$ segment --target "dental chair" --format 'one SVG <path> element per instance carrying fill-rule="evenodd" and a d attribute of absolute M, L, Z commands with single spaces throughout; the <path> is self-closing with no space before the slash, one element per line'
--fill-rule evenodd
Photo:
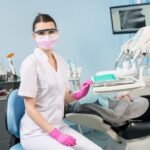
<path fill-rule="evenodd" d="M 143 65 L 143 61 L 146 56 L 147 59 L 150 55 L 150 26 L 142 28 L 130 39 L 121 47 L 121 52 L 116 60 L 115 69 L 116 70 L 99 72 L 96 75 L 98 76 L 108 74 L 112 74 L 116 76 L 118 80 L 116 83 L 112 81 L 110 84 L 106 83 L 100 83 L 98 87 L 98 83 L 93 83 L 93 94 L 99 94 L 115 92 L 125 92 L 133 96 L 146 96 L 150 95 L 150 70 L 149 72 L 150 64 Z M 79 113 L 70 113 L 66 114 L 66 118 L 70 121 L 82 126 L 90 128 L 106 133 L 110 138 L 108 138 L 108 143 L 107 150 L 150 150 L 150 122 L 143 122 L 140 120 L 129 120 L 124 124 L 120 126 L 113 126 L 104 120 L 99 113 L 98 104 L 94 104 L 82 104 Z M 119 82 L 120 79 L 126 79 L 126 85 L 121 80 L 119 85 Z M 135 82 L 131 83 L 131 79 L 134 79 Z M 122 65 L 128 60 L 128 64 Z M 146 72 L 149 74 L 145 74 L 145 69 L 149 70 Z M 128 83 L 128 78 L 130 80 Z"/>
<path fill-rule="evenodd" d="M 8 131 L 12 137 L 17 138 L 15 139 L 19 139 L 20 135 L 19 133 L 19 129 L 20 121 L 24 113 L 25 109 L 23 98 L 24 97 L 18 96 L 18 90 L 13 90 L 15 91 L 12 91 L 8 97 L 7 103 L 6 116 L 6 124 Z M 24 150 L 20 143 L 16 143 L 18 144 L 13 145 L 9 150 Z"/>
<path fill-rule="evenodd" d="M 92 103 L 90 104 L 82 104 L 79 111 L 76 113 L 70 113 L 66 114 L 66 119 L 71 122 L 75 123 L 78 125 L 96 130 L 104 133 L 109 137 L 107 141 L 107 150 L 149 150 L 150 148 L 150 122 L 143 122 L 139 120 L 130 120 L 120 126 L 113 126 L 102 118 L 99 112 L 98 108 L 98 104 Z"/>

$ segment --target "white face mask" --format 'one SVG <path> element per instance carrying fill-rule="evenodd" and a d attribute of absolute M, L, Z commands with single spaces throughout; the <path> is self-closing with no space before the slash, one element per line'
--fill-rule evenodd
<path fill-rule="evenodd" d="M 41 38 L 36 37 L 35 41 L 36 41 L 37 46 L 42 49 L 49 50 L 53 48 L 57 43 L 59 39 L 59 35 L 58 34 L 52 37 L 48 37 L 50 36 L 46 35 Z"/>

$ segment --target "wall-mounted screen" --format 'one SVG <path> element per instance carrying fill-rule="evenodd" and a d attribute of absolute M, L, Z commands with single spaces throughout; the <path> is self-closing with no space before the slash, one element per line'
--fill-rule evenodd
<path fill-rule="evenodd" d="M 144 3 L 142 4 L 130 5 L 126 5 L 120 6 L 110 7 L 111 20 L 112 24 L 112 29 L 114 34 L 123 33 L 132 33 L 136 32 L 139 28 L 150 25 L 150 3 Z"/>

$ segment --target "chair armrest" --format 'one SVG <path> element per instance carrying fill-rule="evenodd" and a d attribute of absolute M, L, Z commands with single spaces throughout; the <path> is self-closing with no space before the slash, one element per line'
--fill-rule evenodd
<path fill-rule="evenodd" d="M 66 119 L 77 124 L 81 125 L 85 127 L 94 129 L 100 131 L 104 132 L 108 135 L 114 140 L 118 142 L 121 142 L 121 140 L 119 136 L 112 130 L 110 125 L 106 124 L 101 117 L 93 114 L 76 113 L 69 113 L 67 114 L 66 115 Z"/>

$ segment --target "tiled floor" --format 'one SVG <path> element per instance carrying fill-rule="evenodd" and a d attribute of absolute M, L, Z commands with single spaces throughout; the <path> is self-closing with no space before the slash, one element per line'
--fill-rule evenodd
<path fill-rule="evenodd" d="M 107 146 L 108 138 L 104 133 L 97 131 L 93 130 L 95 131 L 91 131 L 84 133 L 84 135 L 98 145 L 105 150 L 107 149 Z"/>
<path fill-rule="evenodd" d="M 98 145 L 105 150 L 107 150 L 107 146 L 108 138 L 105 134 L 99 131 L 93 130 L 88 128 L 82 127 L 81 128 L 84 135 L 85 136 Z M 78 126 L 74 125 L 71 126 L 71 127 L 78 131 L 79 131 L 79 130 Z"/>

